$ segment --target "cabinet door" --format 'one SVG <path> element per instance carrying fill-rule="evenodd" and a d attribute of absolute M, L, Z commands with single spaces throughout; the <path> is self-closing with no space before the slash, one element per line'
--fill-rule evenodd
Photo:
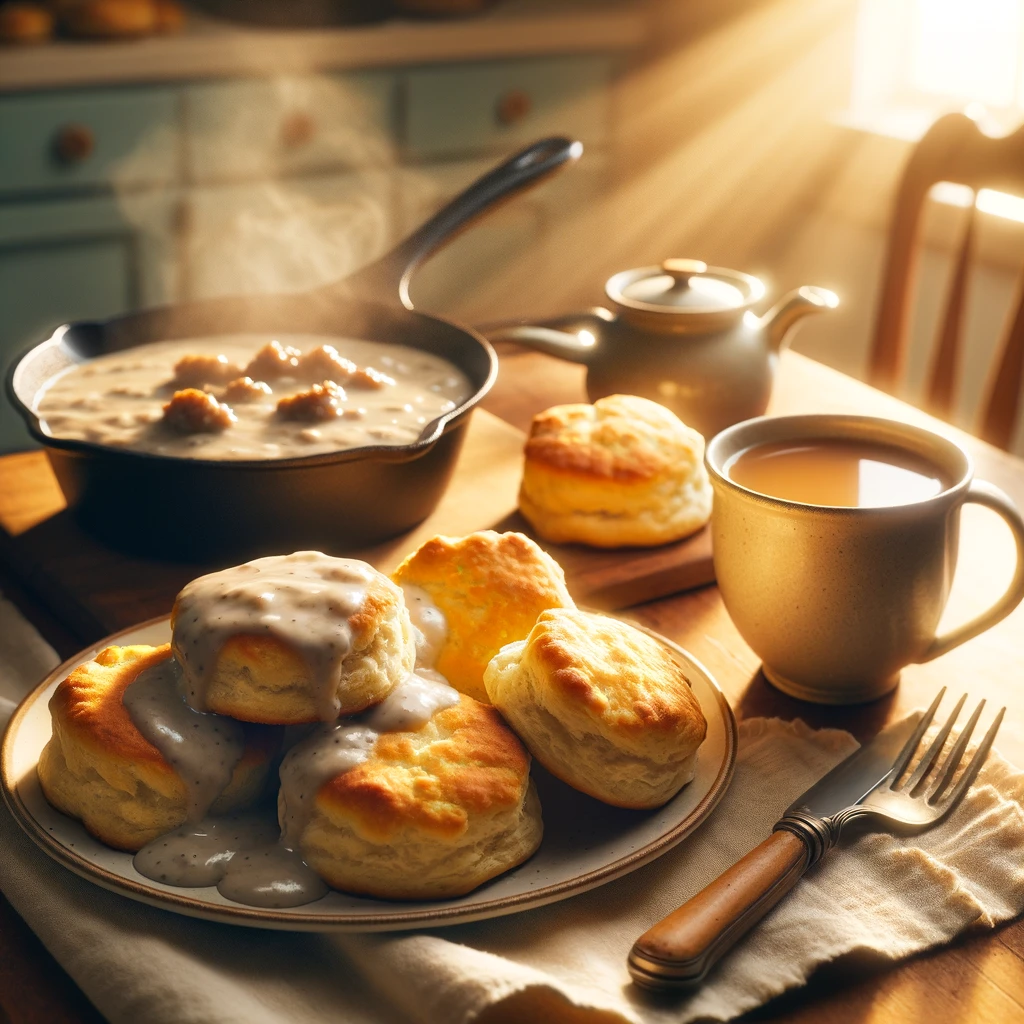
<path fill-rule="evenodd" d="M 607 56 L 584 56 L 502 61 L 426 68 L 408 72 L 405 78 L 405 122 L 404 141 L 407 153 L 418 159 L 433 159 L 477 153 L 509 151 L 546 135 L 568 134 L 589 145 L 600 145 L 607 137 L 613 60 Z"/>
<path fill-rule="evenodd" d="M 178 176 L 178 91 L 167 88 L 137 88 L 64 91 L 25 96 L 13 95 L 0 98 L 0 193 L 53 191 L 87 187 L 134 187 L 145 184 L 169 184 Z"/>
<path fill-rule="evenodd" d="M 393 75 L 377 72 L 307 75 L 198 84 L 186 89 L 186 165 L 191 181 L 199 183 L 242 181 L 388 165 L 392 162 L 395 82 Z"/>
<path fill-rule="evenodd" d="M 53 203 L 21 204 L 0 210 L 0 364 L 5 374 L 16 355 L 47 336 L 57 326 L 71 320 L 104 318 L 142 305 L 173 298 L 173 290 L 166 285 L 174 270 L 169 226 L 172 203 L 163 196 L 149 205 L 134 208 L 140 220 L 129 219 L 114 200 L 87 200 Z M 9 452 L 34 446 L 20 419 L 5 396 L 0 401 L 0 451 Z"/>

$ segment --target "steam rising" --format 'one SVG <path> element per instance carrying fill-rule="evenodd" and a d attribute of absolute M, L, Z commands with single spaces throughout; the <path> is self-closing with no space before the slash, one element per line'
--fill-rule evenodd
<path fill-rule="evenodd" d="M 337 280 L 384 251 L 393 239 L 394 178 L 385 102 L 375 78 L 340 81 L 327 75 L 202 86 L 189 95 L 184 113 L 185 139 L 181 142 L 166 127 L 153 131 L 119 167 L 116 179 L 121 210 L 140 235 L 145 279 L 140 302 L 299 291 Z M 167 154 L 174 154 L 187 186 L 179 192 L 144 188 L 141 183 L 168 181 Z"/>

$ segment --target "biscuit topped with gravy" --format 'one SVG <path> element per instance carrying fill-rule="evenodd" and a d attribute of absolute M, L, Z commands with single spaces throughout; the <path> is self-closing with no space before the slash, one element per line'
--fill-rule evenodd
<path fill-rule="evenodd" d="M 540 803 L 530 776 L 530 756 L 496 710 L 429 679 L 418 682 L 413 678 L 417 699 L 403 703 L 414 710 L 426 705 L 426 716 L 404 715 L 406 722 L 391 720 L 392 731 L 377 732 L 378 719 L 391 716 L 388 704 L 401 702 L 401 687 L 377 709 L 350 722 L 323 727 L 289 752 L 283 764 L 279 811 L 283 835 L 329 885 L 345 891 L 390 899 L 434 899 L 461 895 L 526 860 L 538 847 L 542 834 Z"/>
<path fill-rule="evenodd" d="M 331 720 L 361 711 L 384 699 L 414 668 L 415 641 L 401 589 L 365 562 L 328 556 L 312 550 L 285 555 L 262 558 L 196 579 L 179 592 L 172 614 L 172 647 L 184 673 L 188 700 L 198 710 L 215 712 L 245 721 L 287 725 Z"/>
<path fill-rule="evenodd" d="M 188 820 L 199 820 L 209 811 L 223 814 L 249 806 L 260 796 L 280 742 L 279 730 L 243 724 L 215 715 L 202 715 L 187 707 L 177 685 L 177 669 L 167 645 L 159 646 L 108 647 L 72 672 L 57 687 L 49 703 L 54 733 L 40 755 L 38 774 L 45 797 L 61 811 L 81 820 L 89 832 L 111 847 L 133 851 Z"/>
<path fill-rule="evenodd" d="M 613 394 L 594 403 L 556 406 L 535 417 L 525 449 L 524 471 L 519 497 L 519 509 L 541 537 L 556 543 L 577 542 L 601 548 L 658 545 L 681 539 L 702 527 L 710 517 L 712 492 L 703 462 L 704 438 L 666 408 L 644 398 Z"/>

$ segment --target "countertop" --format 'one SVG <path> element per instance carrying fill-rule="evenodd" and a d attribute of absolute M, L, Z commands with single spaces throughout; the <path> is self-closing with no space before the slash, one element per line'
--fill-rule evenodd
<path fill-rule="evenodd" d="M 584 3 L 579 0 L 508 0 L 484 14 L 460 20 L 392 20 L 374 25 L 286 30 L 256 28 L 217 20 L 192 12 L 182 33 L 129 41 L 105 42 L 56 41 L 38 46 L 0 47 L 0 93 L 74 86 L 280 74 L 558 54 L 627 51 L 643 44 L 648 35 L 647 4 L 606 0 Z"/>

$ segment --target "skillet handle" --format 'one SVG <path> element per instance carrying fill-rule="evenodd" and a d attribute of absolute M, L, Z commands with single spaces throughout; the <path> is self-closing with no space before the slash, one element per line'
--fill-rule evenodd
<path fill-rule="evenodd" d="M 346 293 L 380 301 L 392 301 L 396 291 L 402 304 L 409 309 L 413 308 L 409 293 L 409 282 L 416 268 L 439 248 L 477 217 L 501 201 L 538 182 L 559 169 L 578 160 L 584 148 L 580 142 L 557 136 L 538 141 L 504 162 L 483 176 L 457 196 L 392 251 L 330 288 L 341 288 Z"/>

